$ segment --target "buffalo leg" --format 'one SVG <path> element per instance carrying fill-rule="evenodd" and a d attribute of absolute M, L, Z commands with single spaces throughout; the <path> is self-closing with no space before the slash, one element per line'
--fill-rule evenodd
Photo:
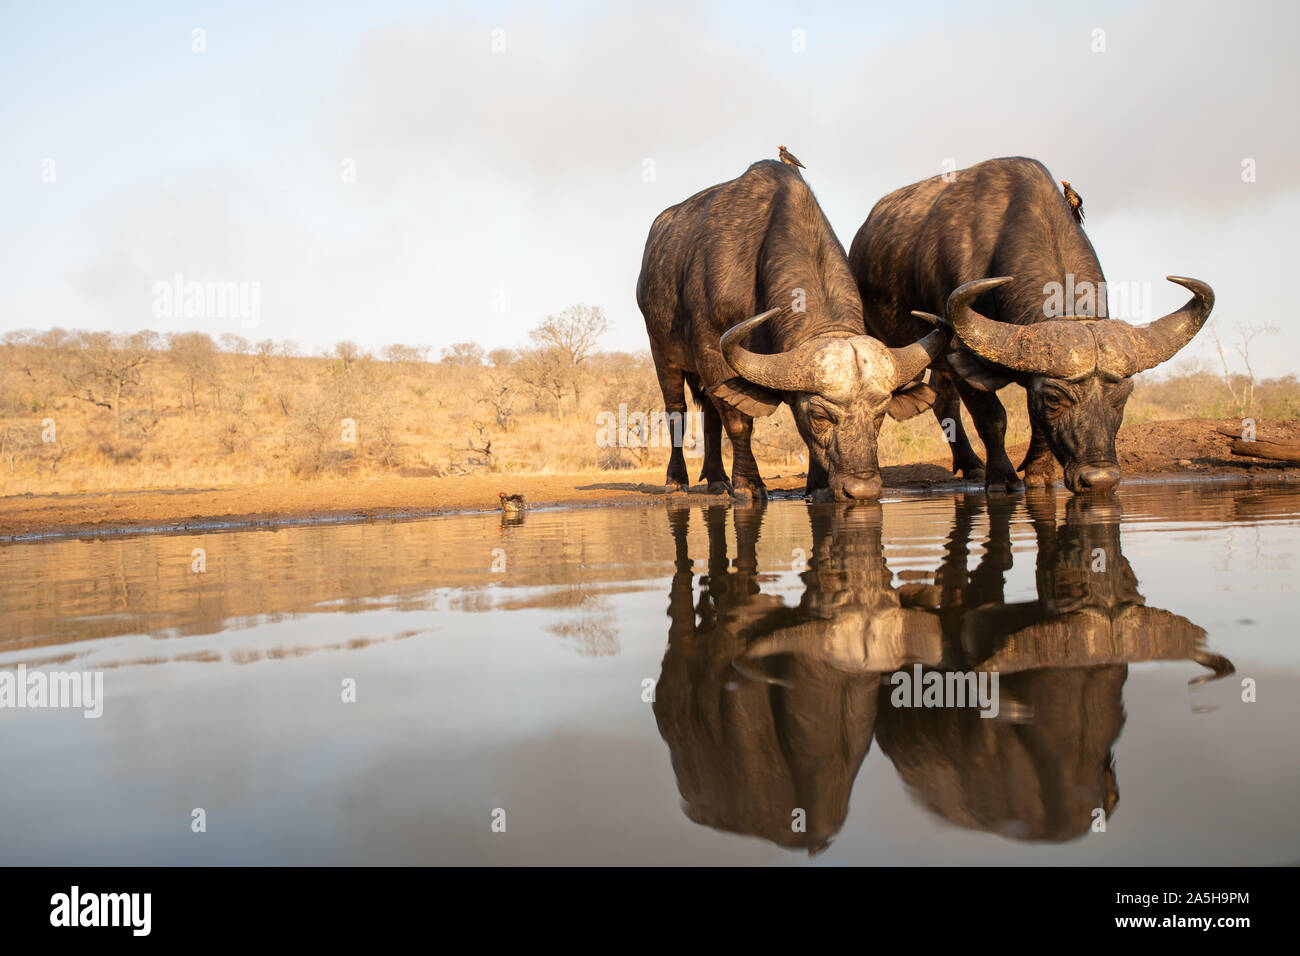
<path fill-rule="evenodd" d="M 1024 481 L 1027 487 L 1051 487 L 1055 480 L 1055 460 L 1050 448 L 1039 427 L 1031 418 L 1031 440 L 1029 448 L 1019 470 L 1024 473 Z"/>
<path fill-rule="evenodd" d="M 1010 528 L 1012 514 L 1018 506 L 1014 499 L 1004 498 L 993 498 L 988 500 L 987 513 L 989 526 L 988 537 L 983 554 L 976 569 L 971 573 L 965 597 L 966 606 L 995 605 L 1005 605 L 1005 574 L 1013 567 L 1013 556 Z"/>
<path fill-rule="evenodd" d="M 961 401 L 951 375 L 936 371 L 933 380 L 936 390 L 936 399 L 932 409 L 946 437 L 951 436 L 951 448 L 953 460 L 952 473 L 974 481 L 984 481 L 985 471 L 983 463 L 975 452 L 964 429 L 961 416 Z"/>
<path fill-rule="evenodd" d="M 724 406 L 719 409 L 722 416 L 722 421 L 732 445 L 732 472 L 733 496 L 766 498 L 766 489 L 751 451 L 752 417 L 744 414 L 729 406 Z"/>
<path fill-rule="evenodd" d="M 956 384 L 961 398 L 970 412 L 980 437 L 984 444 L 987 458 L 985 486 L 987 491 L 1013 491 L 1022 490 L 1024 486 L 1010 460 L 1005 449 L 1006 412 L 996 393 L 980 390 L 959 379 Z"/>
<path fill-rule="evenodd" d="M 669 421 L 673 421 L 673 413 L 677 413 L 684 429 L 686 408 L 685 393 L 685 375 L 683 370 L 667 362 L 661 362 L 656 360 L 656 369 L 665 406 Z M 681 443 L 674 440 L 667 469 L 665 488 L 666 493 L 687 491 L 689 486 L 689 477 Z"/>
<path fill-rule="evenodd" d="M 722 418 L 712 399 L 705 396 L 702 402 L 704 441 L 704 461 L 700 479 L 706 481 L 709 493 L 729 493 L 731 489 L 730 483 L 722 460 Z"/>

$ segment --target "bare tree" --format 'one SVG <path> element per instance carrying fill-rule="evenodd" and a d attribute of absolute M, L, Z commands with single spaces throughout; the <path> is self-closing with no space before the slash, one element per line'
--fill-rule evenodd
<path fill-rule="evenodd" d="M 192 332 L 188 333 L 175 333 L 169 336 L 168 345 L 169 357 L 179 371 L 190 395 L 191 411 L 197 415 L 197 384 L 201 381 L 213 378 L 217 370 L 217 348 L 211 337 L 205 333 Z"/>
<path fill-rule="evenodd" d="M 486 424 L 475 420 L 473 426 L 477 435 L 477 445 L 475 438 L 466 432 L 466 445 L 465 450 L 481 457 L 472 462 L 490 466 L 493 462 L 492 441 L 486 430 Z"/>
<path fill-rule="evenodd" d="M 497 425 L 503 432 L 508 432 L 513 418 L 514 407 L 519 397 L 518 385 L 514 376 L 504 369 L 494 368 L 484 373 L 485 385 L 477 392 L 476 401 L 488 405 L 492 408 Z"/>
<path fill-rule="evenodd" d="M 151 410 L 147 411 L 141 410 L 131 410 L 125 413 L 122 420 L 128 425 L 139 431 L 143 442 L 148 442 L 153 436 L 153 431 L 162 419 L 161 415 Z"/>
<path fill-rule="evenodd" d="M 475 434 L 471 434 L 467 429 L 464 433 L 465 445 L 461 447 L 449 446 L 451 456 L 450 467 L 454 474 L 462 475 L 470 473 L 476 467 L 492 467 L 495 462 L 491 438 L 487 433 L 487 424 L 475 419 L 471 424 Z M 458 452 L 469 452 L 468 457 L 456 462 L 455 457 Z"/>
<path fill-rule="evenodd" d="M 429 346 L 410 346 L 399 344 L 393 344 L 384 347 L 382 353 L 385 359 L 392 363 L 416 364 L 428 361 Z"/>
<path fill-rule="evenodd" d="M 79 332 L 69 340 L 70 355 L 62 370 L 63 379 L 72 387 L 71 396 L 112 412 L 115 436 L 120 433 L 120 417 L 124 397 L 141 382 L 142 371 L 153 357 L 145 345 L 147 340 L 138 335 L 125 335 L 100 332 Z M 64 339 L 61 335 L 58 340 L 61 347 Z"/>
<path fill-rule="evenodd" d="M 35 344 L 37 333 L 31 329 L 16 329 L 4 333 L 0 338 L 0 344 L 7 346 L 23 346 Z"/>
<path fill-rule="evenodd" d="M 231 333 L 225 333 L 220 336 L 221 348 L 225 351 L 237 355 L 242 355 L 249 354 L 252 350 L 252 345 L 248 340 L 241 336 Z"/>
<path fill-rule="evenodd" d="M 47 331 L 40 333 L 33 339 L 32 343 L 53 352 L 72 344 L 77 335 L 59 327 L 55 327 Z"/>
<path fill-rule="evenodd" d="M 467 367 L 477 367 L 482 365 L 485 357 L 484 349 L 475 342 L 460 342 L 441 350 L 441 361 L 446 364 Z"/>
<path fill-rule="evenodd" d="M 24 454 L 36 444 L 26 428 L 18 422 L 12 422 L 0 434 L 0 456 L 7 459 L 11 473 L 15 472 L 15 459 Z"/>
<path fill-rule="evenodd" d="M 573 387 L 574 370 L 566 353 L 553 347 L 528 350 L 520 358 L 517 364 L 519 377 L 534 393 L 536 397 L 554 400 L 557 420 L 564 422 L 563 399 Z"/>
<path fill-rule="evenodd" d="M 569 366 L 574 370 L 593 353 L 598 342 L 608 329 L 608 322 L 601 307 L 578 304 L 569 307 L 558 315 L 549 316 L 529 333 L 530 338 L 540 350 L 557 350 L 567 358 Z M 576 402 L 580 400 L 580 378 L 576 373 L 567 377 Z"/>
<path fill-rule="evenodd" d="M 333 355 L 341 365 L 341 371 L 347 373 L 362 357 L 362 350 L 356 342 L 349 340 L 337 342 L 333 349 Z"/>
<path fill-rule="evenodd" d="M 653 374 L 644 374 L 645 366 L 654 367 L 648 358 L 631 362 L 630 375 L 617 377 L 609 383 L 600 400 L 605 409 L 613 411 L 625 404 L 629 413 L 625 418 L 619 414 L 615 445 L 601 455 L 603 468 L 621 468 L 632 464 L 645 468 L 651 460 L 651 443 L 656 425 L 652 425 L 653 414 L 661 405 L 661 396 Z M 687 423 L 683 420 L 679 427 L 684 429 Z"/>
<path fill-rule="evenodd" d="M 1239 416 L 1246 417 L 1253 409 L 1257 382 L 1250 356 L 1251 342 L 1261 334 L 1271 334 L 1277 331 L 1276 327 L 1269 325 L 1247 325 L 1237 324 L 1238 341 L 1235 346 L 1235 350 L 1242 360 L 1245 370 L 1244 376 L 1238 376 L 1240 387 L 1234 384 L 1234 377 L 1230 369 L 1223 345 L 1217 332 L 1216 323 L 1210 323 L 1210 331 L 1223 372 L 1223 380 L 1237 408 Z"/>

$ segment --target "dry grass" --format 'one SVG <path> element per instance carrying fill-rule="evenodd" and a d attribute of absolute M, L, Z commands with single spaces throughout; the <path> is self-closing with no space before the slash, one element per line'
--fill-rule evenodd
<path fill-rule="evenodd" d="M 446 362 L 427 362 L 425 350 L 397 347 L 385 350 L 386 360 L 368 356 L 344 342 L 329 356 L 302 357 L 276 344 L 231 342 L 221 351 L 206 337 L 175 337 L 166 345 L 158 336 L 107 337 L 55 332 L 12 336 L 0 349 L 0 494 L 143 488 L 195 488 L 376 475 L 449 476 L 472 474 L 580 474 L 666 466 L 667 448 L 601 447 L 600 413 L 660 410 L 661 400 L 649 354 L 593 353 L 574 366 L 544 349 L 493 354 L 494 365 L 476 365 L 482 351 L 458 347 Z M 1238 415 L 1224 381 L 1203 370 L 1193 369 L 1159 379 L 1141 378 L 1126 411 L 1128 422 Z M 879 440 L 882 465 L 949 460 L 947 445 L 931 414 L 903 423 L 888 421 Z M 804 449 L 787 408 L 756 424 L 755 449 L 765 470 L 804 465 Z M 1294 377 L 1257 383 L 1252 411 L 1262 417 L 1288 419 L 1300 416 L 1300 389 Z M 1001 394 L 1008 411 L 1008 445 L 1029 441 L 1023 391 L 1014 385 Z"/>

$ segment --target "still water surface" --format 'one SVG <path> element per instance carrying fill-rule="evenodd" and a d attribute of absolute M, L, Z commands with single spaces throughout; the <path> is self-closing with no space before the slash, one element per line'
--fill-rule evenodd
<path fill-rule="evenodd" d="M 272 863 L 1223 864 L 1300 862 L 1300 638 L 1295 590 L 1300 559 L 1300 489 L 1133 483 L 1107 504 L 1051 495 L 907 497 L 853 506 L 774 501 L 765 508 L 654 505 L 434 518 L 420 521 L 0 545 L 0 669 L 102 670 L 105 712 L 96 720 L 70 710 L 0 709 L 0 864 Z M 998 673 L 998 717 L 985 719 L 975 707 L 896 707 L 892 674 Z M 192 832 L 194 809 L 204 810 L 207 832 Z"/>

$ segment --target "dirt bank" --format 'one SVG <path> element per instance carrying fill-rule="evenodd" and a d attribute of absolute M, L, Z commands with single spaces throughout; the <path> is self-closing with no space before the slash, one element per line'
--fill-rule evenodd
<path fill-rule="evenodd" d="M 663 494 L 663 474 L 656 471 L 595 472 L 577 475 L 473 476 L 457 478 L 413 478 L 343 479 L 259 486 L 125 491 L 0 497 L 0 541 L 46 534 L 87 534 L 268 524 L 313 520 L 358 520 L 495 509 L 498 490 L 524 494 L 534 507 L 600 504 L 651 500 Z M 1124 426 L 1118 440 L 1119 461 L 1127 477 L 1170 475 L 1300 479 L 1300 467 L 1236 457 L 1228 452 L 1229 439 L 1217 433 L 1218 426 L 1238 427 L 1237 421 L 1186 420 Z M 949 472 L 946 461 L 884 467 L 886 490 L 962 487 Z M 1300 421 L 1259 422 L 1258 438 L 1300 443 Z M 764 476 L 773 490 L 801 490 L 804 476 L 788 469 Z M 1013 461 L 1021 460 L 1024 446 L 1010 448 Z"/>

